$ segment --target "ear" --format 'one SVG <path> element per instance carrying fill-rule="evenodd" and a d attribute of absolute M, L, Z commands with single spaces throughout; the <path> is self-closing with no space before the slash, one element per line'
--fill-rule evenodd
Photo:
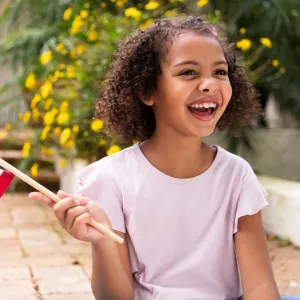
<path fill-rule="evenodd" d="M 152 96 L 149 98 L 140 97 L 141 102 L 146 105 L 151 107 L 152 106 L 154 105 L 154 97 Z"/>

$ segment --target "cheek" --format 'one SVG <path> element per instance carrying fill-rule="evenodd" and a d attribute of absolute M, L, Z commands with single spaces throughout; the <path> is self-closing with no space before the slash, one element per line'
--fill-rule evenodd
<path fill-rule="evenodd" d="M 232 88 L 229 80 L 223 83 L 221 88 L 223 100 L 225 105 L 226 104 L 227 105 L 231 98 L 232 94 Z"/>

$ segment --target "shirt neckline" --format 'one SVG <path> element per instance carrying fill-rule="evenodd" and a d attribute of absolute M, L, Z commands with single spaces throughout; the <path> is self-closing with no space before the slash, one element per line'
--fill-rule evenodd
<path fill-rule="evenodd" d="M 221 156 L 222 149 L 220 146 L 213 144 L 212 146 L 216 148 L 217 152 L 213 161 L 211 165 L 202 173 L 193 177 L 185 178 L 177 178 L 166 174 L 154 166 L 146 157 L 142 151 L 140 147 L 140 145 L 144 142 L 139 142 L 134 145 L 137 154 L 143 162 L 146 168 L 151 172 L 158 178 L 162 180 L 165 180 L 181 184 L 193 182 L 197 181 L 202 178 L 208 176 L 216 167 L 217 166 Z"/>

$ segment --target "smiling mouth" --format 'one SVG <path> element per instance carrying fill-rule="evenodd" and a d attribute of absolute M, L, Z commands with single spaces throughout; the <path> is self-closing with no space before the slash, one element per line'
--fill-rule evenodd
<path fill-rule="evenodd" d="M 187 106 L 188 110 L 192 113 L 201 116 L 206 116 L 213 115 L 216 110 L 217 110 L 218 106 L 218 105 L 214 103 L 215 104 L 205 105 L 205 106 L 200 104 L 190 105 Z"/>

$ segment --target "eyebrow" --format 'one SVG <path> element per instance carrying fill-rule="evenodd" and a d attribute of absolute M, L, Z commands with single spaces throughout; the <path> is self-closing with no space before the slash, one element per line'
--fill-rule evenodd
<path fill-rule="evenodd" d="M 183 61 L 175 65 L 174 67 L 176 67 L 184 65 L 193 65 L 200 66 L 200 63 L 196 62 L 197 61 L 193 61 L 187 60 L 189 61 Z M 223 64 L 224 65 L 228 65 L 226 61 L 224 60 L 219 60 L 221 61 L 217 61 L 213 63 L 214 66 Z"/>

